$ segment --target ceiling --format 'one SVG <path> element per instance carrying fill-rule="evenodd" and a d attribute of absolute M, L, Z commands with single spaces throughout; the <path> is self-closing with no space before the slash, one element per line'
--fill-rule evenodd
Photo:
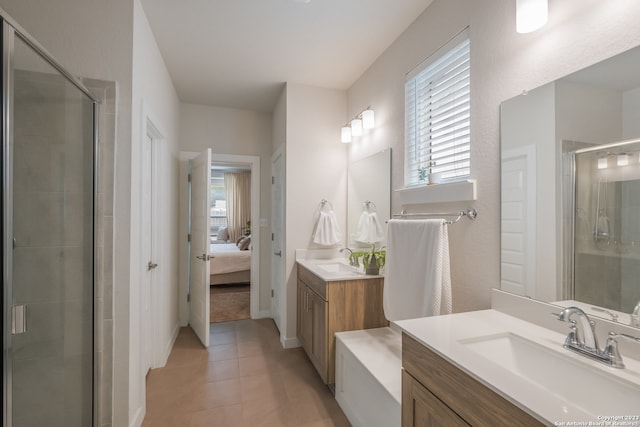
<path fill-rule="evenodd" d="M 425 10 L 432 0 L 146 0 L 141 0 L 145 12 L 181 102 L 272 112 L 285 82 L 289 82 L 343 90 L 348 89 L 414 20 Z"/>

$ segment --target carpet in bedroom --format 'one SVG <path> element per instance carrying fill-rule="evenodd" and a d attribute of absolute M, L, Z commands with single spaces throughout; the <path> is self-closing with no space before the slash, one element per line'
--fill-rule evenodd
<path fill-rule="evenodd" d="M 237 320 L 250 319 L 250 284 L 244 285 L 218 285 L 210 287 L 210 297 L 211 302 L 210 309 L 210 322 L 213 323 Z"/>

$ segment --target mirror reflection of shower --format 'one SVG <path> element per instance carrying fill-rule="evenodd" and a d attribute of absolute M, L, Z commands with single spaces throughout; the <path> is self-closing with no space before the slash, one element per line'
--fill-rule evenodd
<path fill-rule="evenodd" d="M 573 299 L 629 314 L 640 298 L 640 208 L 640 139 L 579 149 L 574 151 L 573 188 L 573 240 L 571 259 L 572 265 Z"/>
<path fill-rule="evenodd" d="M 594 235 L 594 240 L 597 248 L 602 249 L 607 247 L 610 245 L 612 237 L 611 230 L 611 223 L 609 218 L 607 215 L 607 181 L 599 180 L 597 184 L 596 213 Z"/>

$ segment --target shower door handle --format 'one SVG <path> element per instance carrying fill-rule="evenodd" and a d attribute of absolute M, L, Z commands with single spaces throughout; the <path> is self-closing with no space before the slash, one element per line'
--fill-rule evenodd
<path fill-rule="evenodd" d="M 13 335 L 21 334 L 27 332 L 27 304 L 23 305 L 18 305 L 12 306 L 12 327 L 11 331 Z"/>

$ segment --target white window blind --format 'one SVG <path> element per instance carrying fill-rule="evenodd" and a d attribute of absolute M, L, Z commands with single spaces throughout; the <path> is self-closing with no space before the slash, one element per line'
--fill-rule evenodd
<path fill-rule="evenodd" d="M 426 184 L 426 174 L 439 173 L 442 182 L 466 179 L 470 174 L 470 46 L 468 30 L 465 30 L 409 74 L 405 86 L 405 187 Z"/>

